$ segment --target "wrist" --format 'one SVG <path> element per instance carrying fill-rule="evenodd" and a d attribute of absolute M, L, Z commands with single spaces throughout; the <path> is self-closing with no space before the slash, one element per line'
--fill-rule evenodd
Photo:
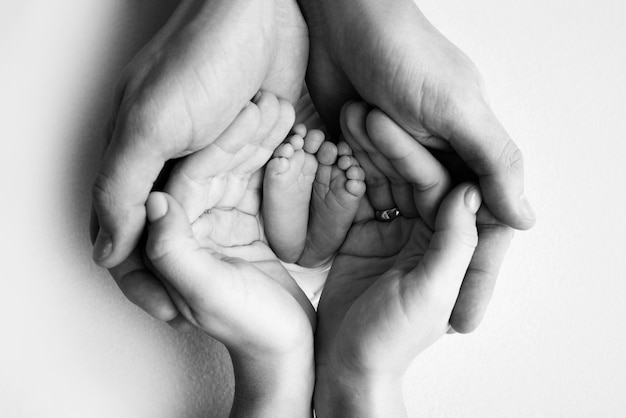
<path fill-rule="evenodd" d="M 320 418 L 327 417 L 406 417 L 402 389 L 403 375 L 391 374 L 382 374 L 351 370 L 343 370 L 333 367 L 317 366 L 316 371 L 314 401 L 316 416 Z"/>
<path fill-rule="evenodd" d="M 235 391 L 231 417 L 311 417 L 313 389 L 315 382 L 313 352 L 312 347 L 277 356 L 273 355 L 256 355 L 252 356 L 235 351 L 231 351 L 235 380 Z"/>

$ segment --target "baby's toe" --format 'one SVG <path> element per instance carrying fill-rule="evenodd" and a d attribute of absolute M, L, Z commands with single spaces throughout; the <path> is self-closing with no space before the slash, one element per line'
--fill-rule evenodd
<path fill-rule="evenodd" d="M 366 185 L 364 181 L 360 179 L 348 179 L 345 184 L 345 187 L 348 192 L 356 197 L 360 197 L 364 195 L 366 190 Z"/>
<path fill-rule="evenodd" d="M 272 176 L 273 175 L 282 174 L 288 171 L 290 164 L 288 159 L 283 157 L 272 158 L 267 164 L 266 167 L 266 175 Z"/>
<path fill-rule="evenodd" d="M 304 146 L 304 141 L 303 137 L 298 134 L 295 134 L 291 136 L 285 141 L 286 144 L 290 144 L 293 148 L 296 151 L 301 150 Z"/>
<path fill-rule="evenodd" d="M 323 142 L 319 148 L 317 152 L 317 159 L 320 164 L 329 166 L 334 164 L 337 160 L 337 146 L 330 142 Z"/>
<path fill-rule="evenodd" d="M 339 156 L 350 155 L 352 155 L 352 150 L 348 143 L 344 141 L 340 141 L 337 145 L 338 153 Z"/>
<path fill-rule="evenodd" d="M 295 125 L 292 129 L 293 134 L 298 135 L 303 138 L 305 137 L 307 133 L 307 129 L 305 125 L 302 123 L 298 123 L 300 124 Z"/>
<path fill-rule="evenodd" d="M 292 144 L 288 143 L 284 143 L 284 144 L 279 145 L 274 152 L 273 157 L 271 158 L 275 159 L 279 158 L 283 158 L 287 159 L 292 157 L 294 155 L 295 151 L 295 150 Z"/>
<path fill-rule="evenodd" d="M 354 157 L 346 155 L 345 155 L 343 156 L 342 156 L 338 159 L 337 164 L 340 169 L 345 171 L 354 166 L 360 166 L 358 162 Z"/>
<path fill-rule="evenodd" d="M 311 129 L 313 130 L 308 131 L 304 139 L 304 151 L 310 154 L 314 154 L 318 152 L 325 141 L 325 137 L 324 133 L 320 130 L 316 129 Z"/>
<path fill-rule="evenodd" d="M 346 170 L 346 177 L 350 180 L 357 180 L 364 181 L 365 177 L 365 173 L 363 169 L 359 166 L 355 165 L 353 165 Z"/>

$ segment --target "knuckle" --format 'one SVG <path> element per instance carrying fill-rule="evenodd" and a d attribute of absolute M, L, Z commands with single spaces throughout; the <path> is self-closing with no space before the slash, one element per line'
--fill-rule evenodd
<path fill-rule="evenodd" d="M 156 129 L 155 121 L 160 119 L 152 100 L 148 95 L 142 94 L 141 96 L 126 101 L 121 110 L 119 117 L 120 122 L 123 123 L 125 129 L 128 129 L 131 133 L 142 136 L 149 136 L 153 134 Z"/>

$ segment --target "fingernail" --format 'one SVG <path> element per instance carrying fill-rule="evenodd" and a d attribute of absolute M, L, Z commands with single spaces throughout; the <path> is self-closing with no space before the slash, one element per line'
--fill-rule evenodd
<path fill-rule="evenodd" d="M 113 248 L 113 244 L 111 236 L 106 232 L 100 229 L 96 238 L 94 245 L 92 256 L 94 261 L 101 262 L 107 259 L 112 253 Z"/>
<path fill-rule="evenodd" d="M 525 220 L 535 222 L 536 220 L 536 216 L 534 211 L 529 201 L 523 193 L 520 197 L 520 202 L 521 212 L 522 216 Z"/>
<path fill-rule="evenodd" d="M 464 196 L 464 200 L 466 208 L 472 213 L 475 214 L 479 210 L 482 200 L 479 190 L 477 186 L 473 185 L 473 186 L 469 187 Z"/>
<path fill-rule="evenodd" d="M 165 216 L 168 210 L 168 204 L 166 199 L 164 195 L 160 193 L 151 193 L 148 198 L 146 205 L 147 216 L 149 221 L 154 222 Z"/>

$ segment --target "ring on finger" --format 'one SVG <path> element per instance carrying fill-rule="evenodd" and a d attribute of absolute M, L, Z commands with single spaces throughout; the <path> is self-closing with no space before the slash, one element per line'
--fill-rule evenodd
<path fill-rule="evenodd" d="M 384 210 L 379 210 L 375 211 L 375 216 L 378 221 L 385 222 L 389 222 L 401 215 L 401 212 L 395 207 L 392 208 Z"/>

